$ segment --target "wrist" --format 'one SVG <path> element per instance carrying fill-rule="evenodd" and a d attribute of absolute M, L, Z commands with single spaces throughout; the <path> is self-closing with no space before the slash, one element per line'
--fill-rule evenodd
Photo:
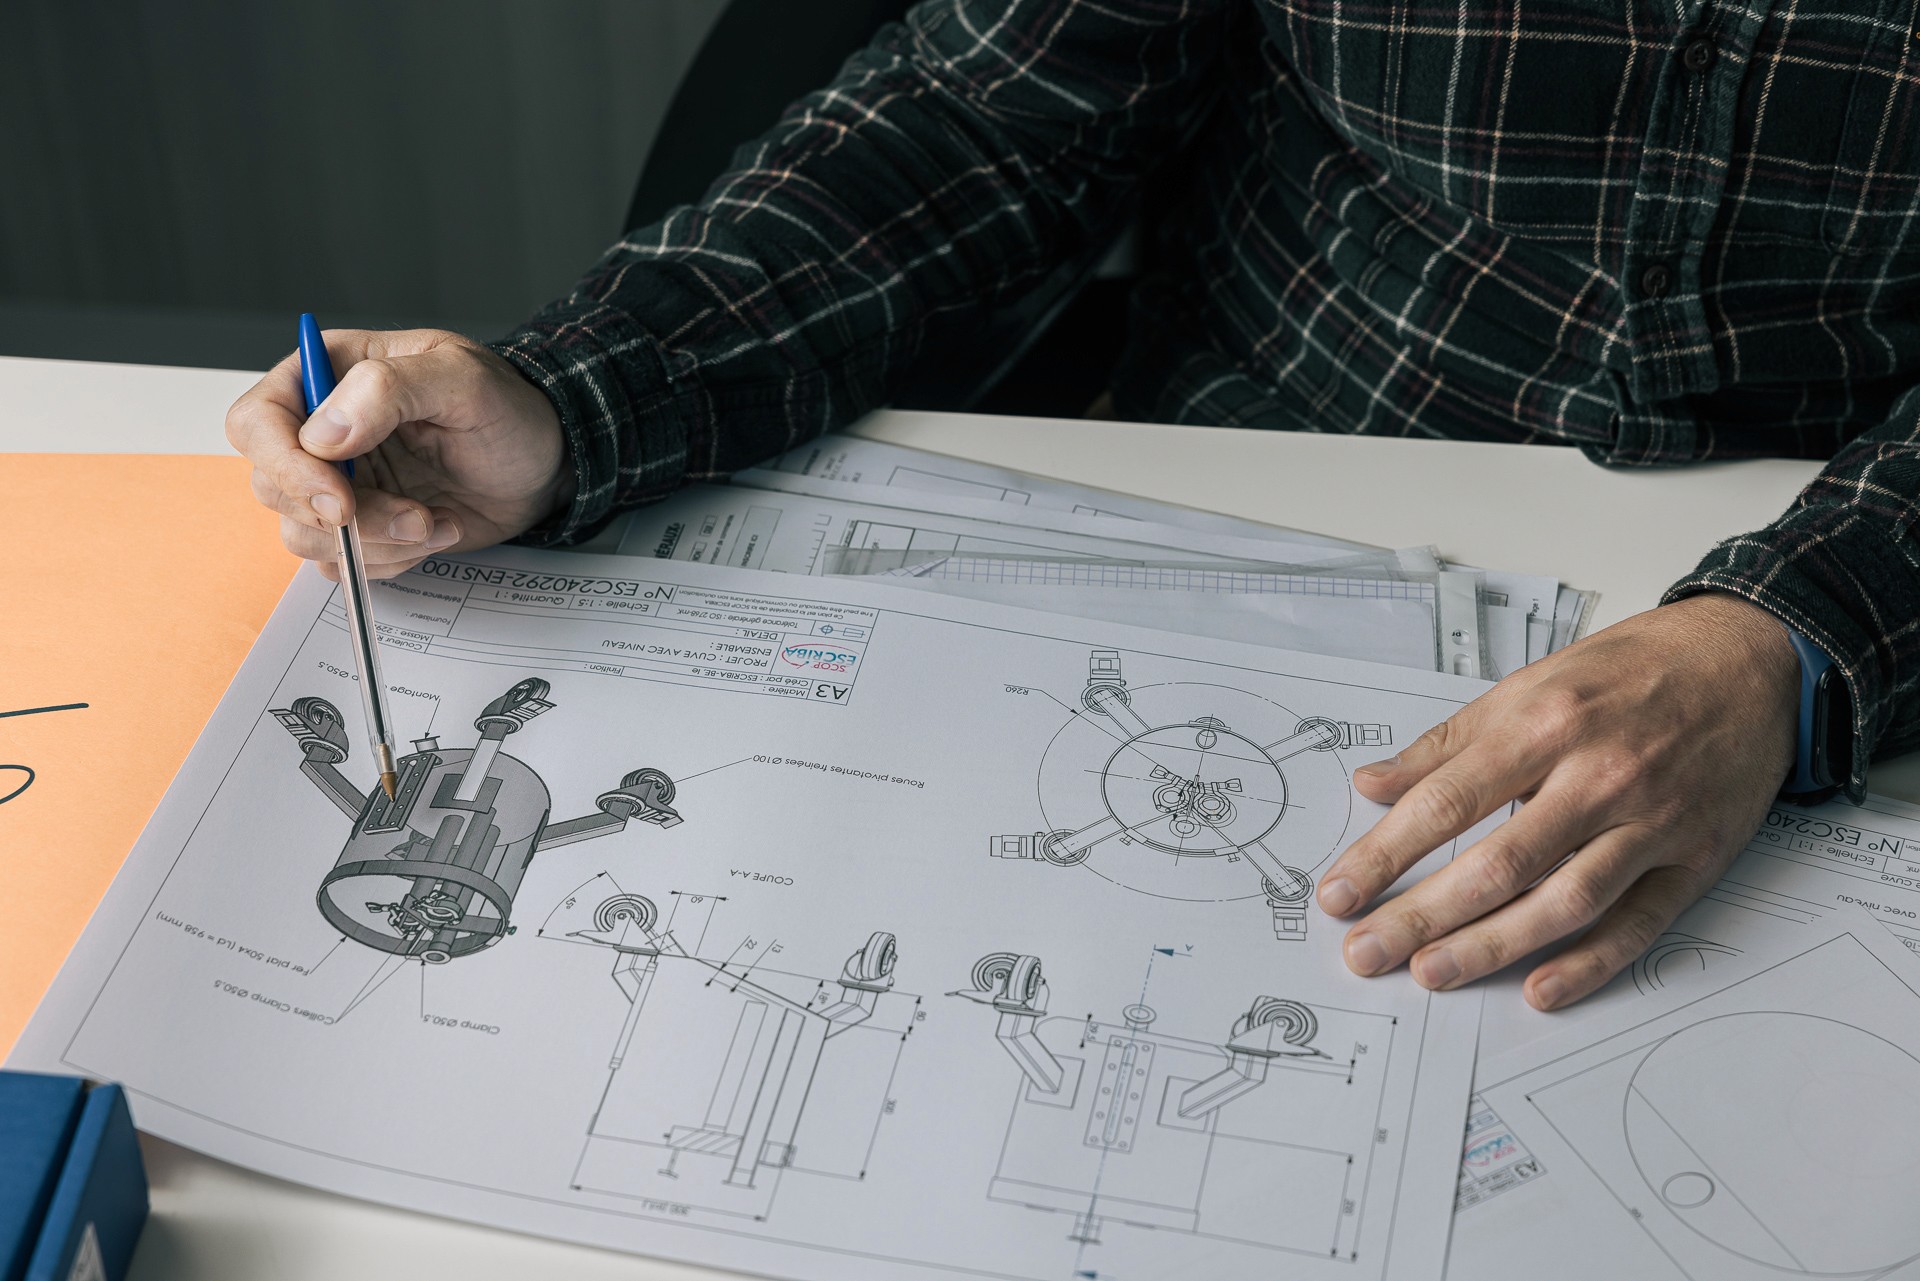
<path fill-rule="evenodd" d="M 1744 726 L 1739 740 L 1743 768 L 1753 771 L 1756 781 L 1771 791 L 1790 778 L 1795 767 L 1800 699 L 1800 664 L 1788 628 L 1769 611 L 1731 593 L 1707 592 L 1663 605 L 1656 612 L 1684 617 L 1688 625 L 1679 642 L 1696 656 L 1691 666 L 1702 693 L 1720 710 L 1714 713 Z"/>
<path fill-rule="evenodd" d="M 1769 612 L 1736 595 L 1714 592 L 1675 604 L 1714 601 L 1703 608 L 1714 610 L 1722 626 L 1740 634 L 1753 662 L 1757 690 L 1773 691 L 1765 701 L 1790 707 L 1786 723 L 1792 726 L 1791 759 L 1781 783 L 1781 798 L 1806 805 L 1824 801 L 1846 786 L 1851 769 L 1852 725 L 1850 692 L 1831 656 Z"/>
<path fill-rule="evenodd" d="M 1742 667 L 1750 672 L 1758 692 L 1784 706 L 1797 706 L 1800 665 L 1790 629 L 1772 613 L 1740 596 L 1714 590 L 1676 602 L 1663 609 L 1687 607 L 1738 649 Z"/>

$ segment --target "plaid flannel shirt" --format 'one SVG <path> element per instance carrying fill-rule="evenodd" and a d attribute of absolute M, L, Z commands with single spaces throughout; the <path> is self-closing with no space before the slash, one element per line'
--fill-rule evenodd
<path fill-rule="evenodd" d="M 1031 285 L 1134 193 L 1143 172 L 1185 141 L 1193 179 L 1160 230 L 1162 272 L 1137 286 L 1113 397 L 1120 417 L 1169 422 L 1578 445 L 1597 462 L 1628 466 L 1776 455 L 1832 460 L 1777 522 L 1719 545 L 1666 598 L 1718 588 L 1753 600 L 1833 654 L 1855 695 L 1857 796 L 1868 757 L 1920 744 L 1920 114 L 1920 47 L 1904 0 L 1548 0 L 1538 5 L 1430 0 L 928 0 L 738 154 L 701 201 L 625 238 L 563 299 L 497 345 L 558 407 L 580 480 L 574 506 L 530 541 L 555 544 L 585 536 L 617 510 L 760 461 L 884 403 L 905 368 L 980 305 Z"/>

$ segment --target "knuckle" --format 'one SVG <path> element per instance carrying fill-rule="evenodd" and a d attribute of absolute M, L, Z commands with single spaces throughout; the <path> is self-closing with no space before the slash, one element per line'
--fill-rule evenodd
<path fill-rule="evenodd" d="M 1648 778 L 1648 765 L 1639 753 L 1628 747 L 1620 745 L 1606 745 L 1588 753 L 1581 762 L 1586 786 L 1591 793 L 1608 800 L 1617 800 L 1635 792 Z"/>
<path fill-rule="evenodd" d="M 1497 835 L 1481 841 L 1479 855 L 1464 869 L 1464 896 L 1469 904 L 1482 910 L 1508 901 L 1534 880 L 1532 856 L 1509 840 L 1500 839 Z"/>
<path fill-rule="evenodd" d="M 400 375 L 393 362 L 381 357 L 372 357 L 357 364 L 352 372 L 359 374 L 356 400 L 361 403 L 374 404 L 387 404 L 397 399 L 403 386 Z"/>
<path fill-rule="evenodd" d="M 1387 922 L 1389 935 L 1397 937 L 1416 947 L 1436 938 L 1443 932 L 1438 926 L 1438 921 L 1425 905 L 1403 899 L 1395 903 Z"/>
<path fill-rule="evenodd" d="M 1457 773 L 1438 773 L 1429 777 L 1420 793 L 1416 814 L 1429 825 L 1452 832 L 1465 828 L 1477 818 L 1477 797 Z"/>
<path fill-rule="evenodd" d="M 1578 738 L 1587 726 L 1591 704 L 1587 697 L 1578 690 L 1563 684 L 1555 684 L 1537 691 L 1527 716 L 1538 735 L 1550 743 L 1562 744 Z"/>
<path fill-rule="evenodd" d="M 1449 749 L 1457 739 L 1458 731 L 1453 720 L 1449 718 L 1433 726 L 1417 737 L 1410 750 L 1414 755 L 1443 759 L 1450 754 Z"/>
<path fill-rule="evenodd" d="M 1739 851 L 1739 846 L 1728 852 L 1701 850 L 1683 863 L 1671 864 L 1659 870 L 1669 892 L 1668 903 L 1676 916 L 1680 909 L 1694 901 L 1717 884 L 1726 866 Z"/>
<path fill-rule="evenodd" d="M 225 437 L 231 447 L 242 454 L 246 453 L 245 444 L 250 430 L 248 421 L 252 394 L 250 391 L 232 404 L 225 415 L 224 424 Z"/>
<path fill-rule="evenodd" d="M 1614 913 L 1612 935 L 1609 941 L 1609 950 L 1614 959 L 1622 963 L 1639 955 L 1656 939 L 1667 924 L 1665 914 L 1645 903 L 1622 904 Z"/>
<path fill-rule="evenodd" d="M 1654 832 L 1684 830 L 1694 808 L 1689 799 L 1674 792 L 1657 792 L 1647 796 L 1643 794 L 1636 808 L 1650 829 Z M 1702 843 L 1702 862 L 1711 861 L 1724 851 L 1730 859 L 1745 843 L 1744 837 L 1736 841 L 1728 841 L 1709 832 Z"/>
<path fill-rule="evenodd" d="M 390 563 L 380 567 L 376 576 L 382 578 L 393 578 L 410 571 L 423 562 L 427 558 L 418 556 L 414 556 L 403 560 Z"/>
<path fill-rule="evenodd" d="M 291 517 L 283 516 L 281 526 L 283 543 L 290 552 L 305 559 L 331 563 L 335 549 L 332 540 L 318 530 Z"/>
<path fill-rule="evenodd" d="M 1460 955 L 1464 976 L 1475 977 L 1499 970 L 1531 949 L 1508 931 L 1492 928 L 1481 928 L 1464 933 L 1455 949 Z"/>
<path fill-rule="evenodd" d="M 1328 876 L 1340 876 L 1350 880 L 1361 889 L 1363 897 L 1371 897 L 1390 880 L 1390 866 L 1387 857 L 1375 849 L 1373 837 L 1369 834 L 1356 841 L 1329 871 Z"/>
<path fill-rule="evenodd" d="M 491 350 L 458 334 L 444 333 L 442 337 L 443 349 L 462 365 L 474 371 L 487 371 L 493 367 L 493 361 L 498 359 Z"/>
<path fill-rule="evenodd" d="M 1567 867 L 1547 879 L 1542 888 L 1547 893 L 1552 916 L 1566 932 L 1588 924 L 1598 917 L 1607 902 L 1602 885 L 1589 874 L 1576 867 Z"/>
<path fill-rule="evenodd" d="M 1595 948 L 1582 947 L 1566 953 L 1561 962 L 1561 975 L 1573 991 L 1582 993 L 1594 991 L 1608 981 L 1625 964 L 1611 962 L 1608 957 Z"/>

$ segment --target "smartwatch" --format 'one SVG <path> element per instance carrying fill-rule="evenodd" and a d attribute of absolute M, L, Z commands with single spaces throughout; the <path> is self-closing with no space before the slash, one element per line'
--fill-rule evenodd
<path fill-rule="evenodd" d="M 1788 634 L 1798 656 L 1801 668 L 1800 697 L 1794 767 L 1779 796 L 1782 800 L 1801 805 L 1819 804 L 1837 795 L 1851 775 L 1853 722 L 1850 692 L 1840 672 L 1828 654 L 1804 636 L 1788 628 Z"/>

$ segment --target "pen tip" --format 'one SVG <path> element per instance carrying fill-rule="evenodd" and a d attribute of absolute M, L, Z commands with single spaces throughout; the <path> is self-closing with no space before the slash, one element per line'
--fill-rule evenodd
<path fill-rule="evenodd" d="M 396 798 L 397 773 L 393 771 L 385 771 L 380 774 L 380 784 L 390 801 Z"/>

